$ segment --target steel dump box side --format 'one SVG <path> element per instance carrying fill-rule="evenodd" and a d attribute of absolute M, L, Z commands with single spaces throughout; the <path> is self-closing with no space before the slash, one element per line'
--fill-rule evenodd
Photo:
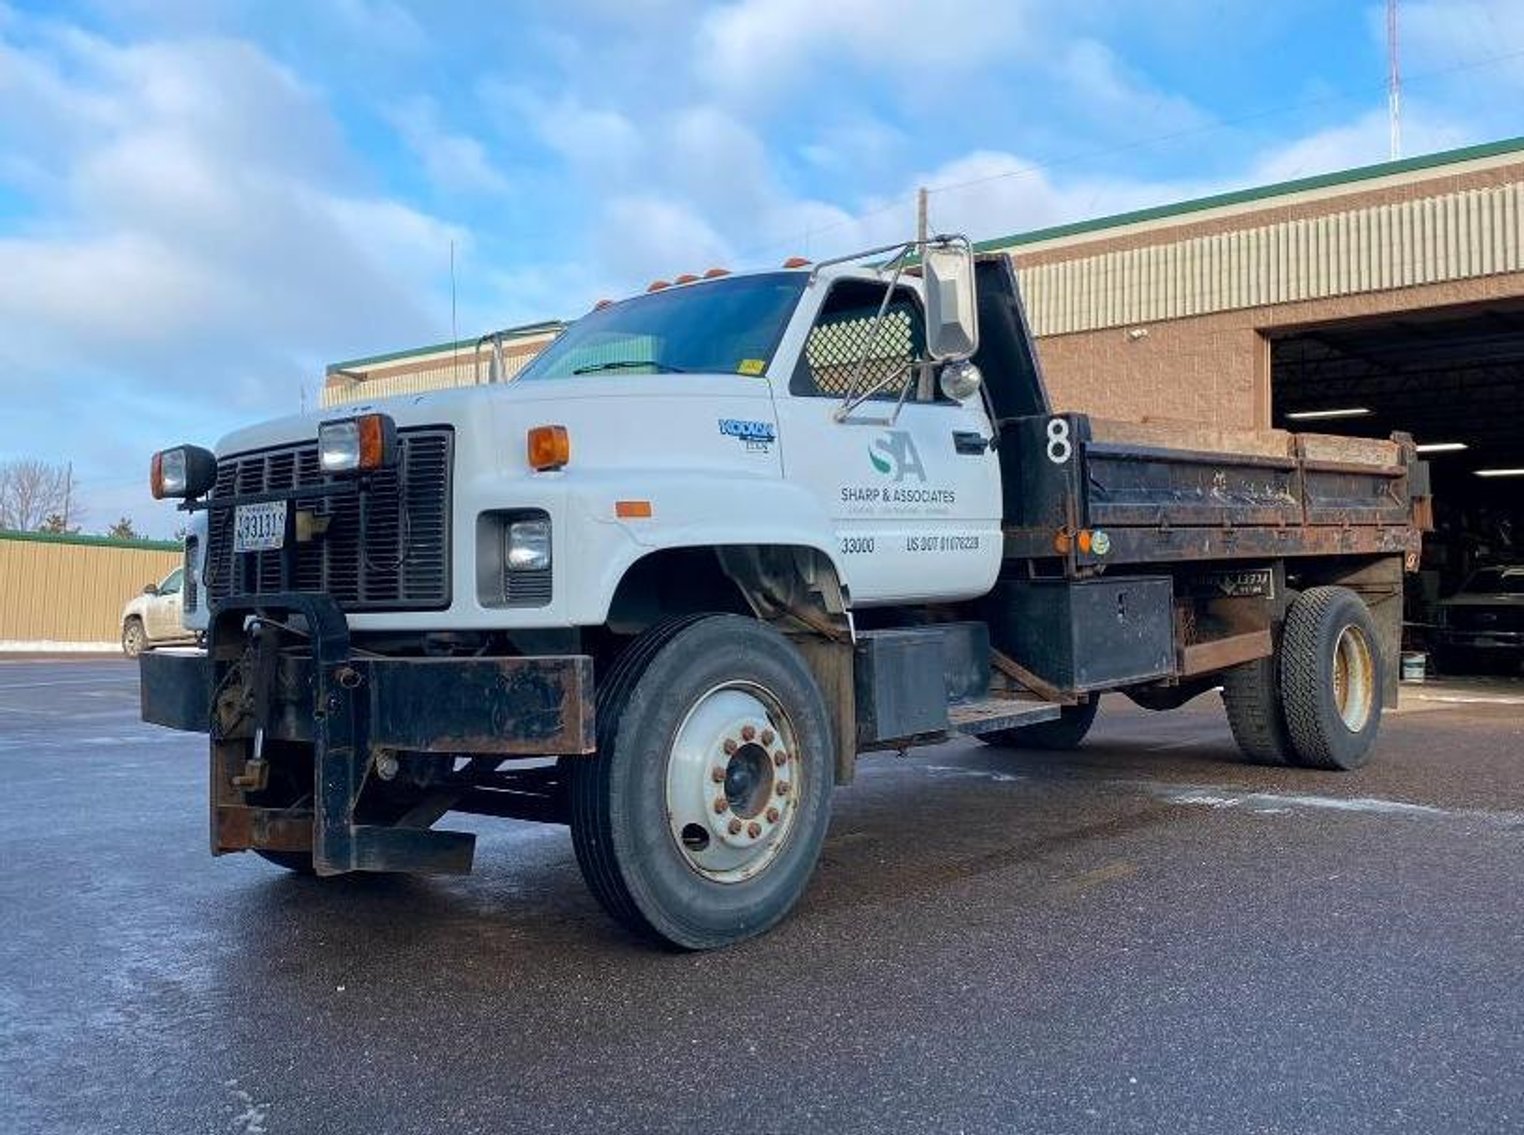
<path fill-rule="evenodd" d="M 1082 413 L 1031 415 L 1002 422 L 999 437 L 1004 492 L 1005 544 L 1007 557 L 1064 561 L 1072 575 L 1097 566 L 1205 560 L 1275 559 L 1314 556 L 1417 555 L 1428 495 L 1427 468 L 1415 458 L 1412 440 L 1400 434 L 1388 443 L 1262 431 L 1229 452 L 1166 446 L 1168 427 L 1099 422 Z M 1182 435 L 1203 432 L 1181 426 Z"/>

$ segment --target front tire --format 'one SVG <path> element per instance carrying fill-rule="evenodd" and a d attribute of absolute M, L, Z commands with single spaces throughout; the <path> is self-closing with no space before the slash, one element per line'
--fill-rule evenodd
<path fill-rule="evenodd" d="M 125 621 L 122 632 L 121 644 L 124 655 L 128 658 L 134 659 L 140 656 L 147 644 L 147 638 L 145 629 L 141 619 L 136 616 L 132 616 Z"/>
<path fill-rule="evenodd" d="M 685 949 L 716 949 L 765 932 L 787 915 L 808 885 L 828 826 L 834 750 L 824 699 L 800 653 L 777 631 L 748 617 L 709 614 L 675 621 L 648 630 L 626 649 L 599 694 L 597 755 L 567 759 L 573 843 L 585 880 L 606 911 L 636 933 Z"/>
<path fill-rule="evenodd" d="M 1297 763 L 1310 768 L 1345 771 L 1360 768 L 1369 761 L 1380 722 L 1386 668 L 1373 618 L 1359 596 L 1344 587 L 1315 587 L 1301 594 L 1288 610 L 1283 634 L 1280 682 L 1286 722 Z"/>

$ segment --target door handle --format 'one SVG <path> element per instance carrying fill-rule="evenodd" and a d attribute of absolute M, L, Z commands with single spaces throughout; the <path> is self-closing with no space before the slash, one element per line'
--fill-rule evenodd
<path fill-rule="evenodd" d="M 985 437 L 976 431 L 953 431 L 953 438 L 956 452 L 965 455 L 980 455 L 990 448 L 993 439 Z"/>

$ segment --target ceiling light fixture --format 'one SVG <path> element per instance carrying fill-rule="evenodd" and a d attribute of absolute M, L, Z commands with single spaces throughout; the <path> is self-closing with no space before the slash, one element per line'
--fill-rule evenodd
<path fill-rule="evenodd" d="M 1476 476 L 1489 478 L 1496 477 L 1503 477 L 1524 476 L 1524 467 L 1519 468 L 1506 468 L 1480 469 L 1475 471 Z"/>
<path fill-rule="evenodd" d="M 1467 443 L 1459 442 L 1441 442 L 1439 443 L 1425 443 L 1416 445 L 1416 453 L 1423 454 L 1457 452 L 1468 449 Z"/>
<path fill-rule="evenodd" d="M 1285 417 L 1292 420 L 1321 420 L 1359 417 L 1371 414 L 1373 410 L 1364 407 L 1345 408 L 1288 412 Z"/>

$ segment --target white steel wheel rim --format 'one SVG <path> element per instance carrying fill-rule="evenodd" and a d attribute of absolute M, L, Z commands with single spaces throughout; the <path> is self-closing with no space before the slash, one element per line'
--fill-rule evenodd
<path fill-rule="evenodd" d="M 669 834 L 685 863 L 700 876 L 721 883 L 739 883 L 760 874 L 777 858 L 795 827 L 801 778 L 795 731 L 778 701 L 764 688 L 749 682 L 731 682 L 712 688 L 697 699 L 676 731 L 668 758 L 665 784 Z"/>
<path fill-rule="evenodd" d="M 1335 706 L 1344 725 L 1352 733 L 1359 733 L 1369 721 L 1375 694 L 1374 662 L 1369 640 L 1361 628 L 1351 625 L 1341 630 L 1334 649 L 1333 681 Z"/>

